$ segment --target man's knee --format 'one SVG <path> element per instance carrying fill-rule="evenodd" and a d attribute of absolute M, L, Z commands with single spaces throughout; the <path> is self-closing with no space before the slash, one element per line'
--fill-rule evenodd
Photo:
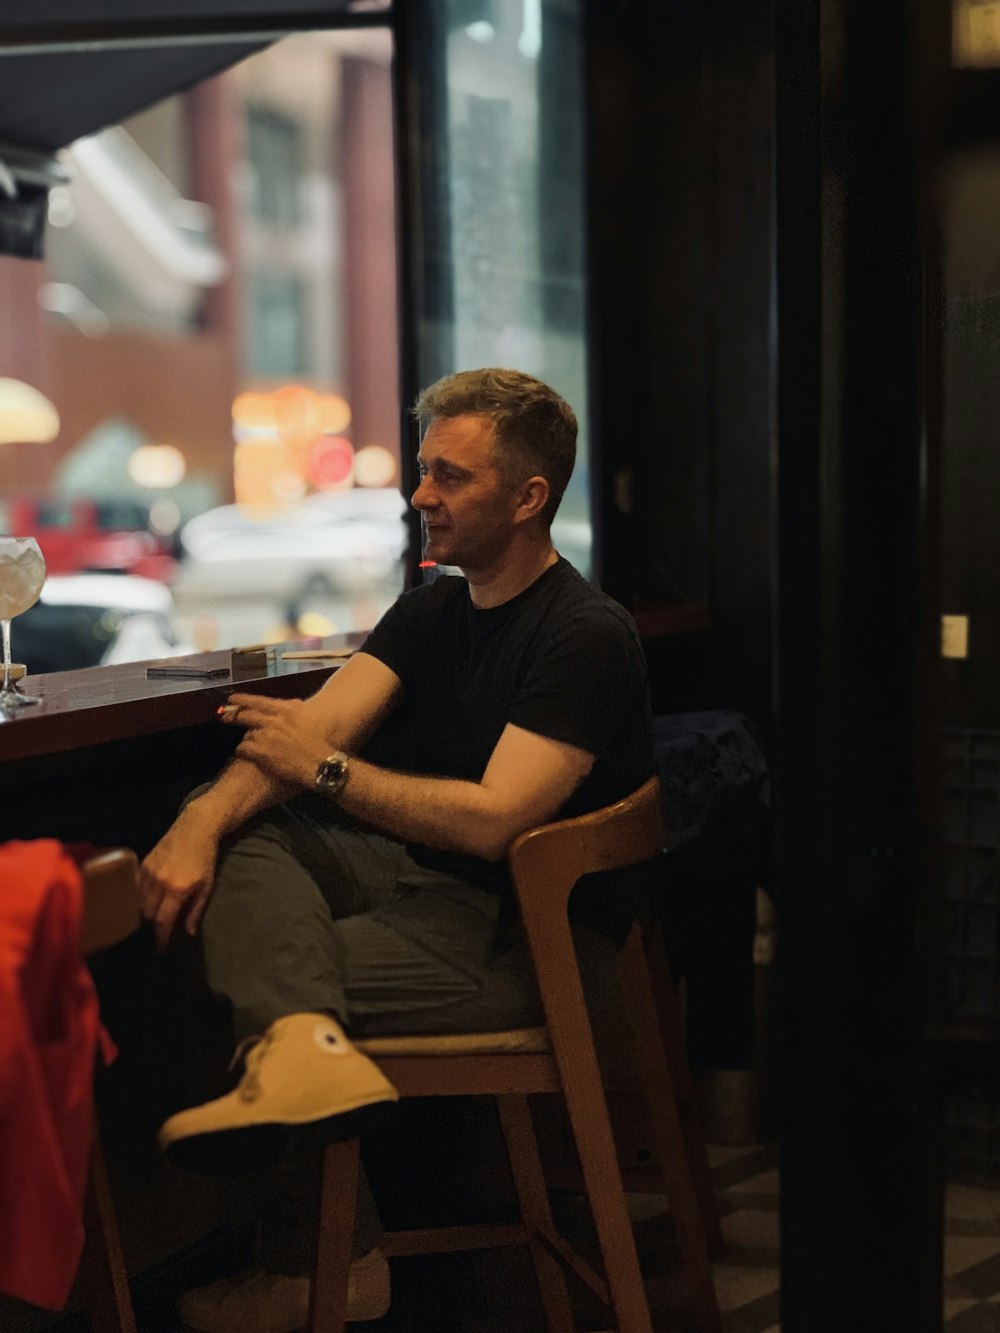
<path fill-rule="evenodd" d="M 185 809 L 187 805 L 210 789 L 213 784 L 209 781 L 198 786 L 185 795 L 181 802 L 180 810 Z"/>

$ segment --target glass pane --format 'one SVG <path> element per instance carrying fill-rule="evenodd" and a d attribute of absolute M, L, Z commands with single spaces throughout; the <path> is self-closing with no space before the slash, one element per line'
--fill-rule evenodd
<path fill-rule="evenodd" d="M 69 182 L 52 191 L 45 261 L 0 260 L 0 317 L 20 358 L 3 371 L 43 391 L 60 412 L 59 434 L 48 444 L 5 443 L 0 504 L 6 525 L 39 539 L 51 571 L 44 598 L 15 631 L 16 654 L 34 672 L 369 627 L 400 591 L 405 532 L 401 518 L 391 41 L 387 28 L 298 35 L 65 151 Z"/>
<path fill-rule="evenodd" d="M 520 369 L 547 381 L 569 400 L 581 421 L 577 466 L 553 528 L 555 544 L 585 574 L 590 572 L 591 532 L 588 492 L 583 244 L 582 122 L 579 6 L 572 0 L 521 0 L 510 4 L 476 0 L 433 0 L 424 32 L 424 59 L 432 80 L 429 99 L 435 109 L 433 172 L 426 186 L 425 308 L 420 312 L 418 348 L 422 384 L 455 370 L 494 365 Z"/>

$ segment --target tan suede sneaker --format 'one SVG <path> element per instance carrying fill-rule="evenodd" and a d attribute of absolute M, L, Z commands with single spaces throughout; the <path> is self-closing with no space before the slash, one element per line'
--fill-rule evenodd
<path fill-rule="evenodd" d="M 189 1290 L 177 1299 L 177 1312 L 184 1328 L 194 1333 L 296 1333 L 307 1326 L 309 1315 L 310 1279 L 305 1276 L 285 1276 L 255 1270 Z M 382 1318 L 389 1309 L 391 1292 L 388 1260 L 380 1249 L 375 1249 L 351 1263 L 348 1273 L 347 1322 L 363 1322 Z"/>
<path fill-rule="evenodd" d="M 262 1037 L 250 1039 L 239 1046 L 233 1061 L 246 1054 L 246 1069 L 237 1087 L 221 1098 L 180 1112 L 169 1118 L 159 1130 L 159 1144 L 172 1161 L 190 1170 L 208 1174 L 228 1174 L 272 1162 L 292 1146 L 292 1127 L 330 1120 L 330 1137 L 346 1137 L 359 1131 L 360 1112 L 379 1103 L 398 1100 L 398 1092 L 369 1058 L 356 1050 L 335 1020 L 321 1013 L 299 1013 L 276 1020 Z"/>

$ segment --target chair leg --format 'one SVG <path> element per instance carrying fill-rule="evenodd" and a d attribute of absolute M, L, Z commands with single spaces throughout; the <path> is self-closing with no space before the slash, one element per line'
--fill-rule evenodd
<path fill-rule="evenodd" d="M 625 1197 L 600 1073 L 588 1023 L 561 1020 L 550 1014 L 550 1032 L 561 1077 L 568 1115 L 575 1139 L 588 1200 L 597 1233 L 618 1333 L 652 1333 L 652 1325 Z"/>
<path fill-rule="evenodd" d="M 639 928 L 634 927 L 622 955 L 622 981 L 624 1002 L 632 1033 L 661 1169 L 666 1187 L 687 1278 L 691 1289 L 692 1312 L 703 1333 L 715 1333 L 721 1326 L 704 1222 L 704 1208 L 678 1108 L 672 1075 L 665 1055 Z"/>
<path fill-rule="evenodd" d="M 310 1297 L 309 1333 L 344 1333 L 346 1323 L 348 1279 L 353 1235 L 359 1159 L 359 1141 L 355 1138 L 329 1144 L 324 1149 L 317 1256 Z"/>
<path fill-rule="evenodd" d="M 109 1175 L 96 1127 L 92 1144 L 85 1210 L 85 1243 L 81 1263 L 81 1275 L 84 1297 L 93 1333 L 136 1333 L 136 1325 Z"/>
<path fill-rule="evenodd" d="M 657 925 L 646 942 L 647 968 L 653 999 L 658 1017 L 664 1052 L 674 1087 L 686 1152 L 698 1195 L 709 1256 L 719 1258 L 725 1250 L 717 1201 L 704 1141 L 699 1122 L 699 1114 L 685 1048 L 684 1026 L 679 1002 L 674 992 L 661 929 Z"/>
<path fill-rule="evenodd" d="M 530 1109 L 527 1097 L 520 1095 L 503 1095 L 496 1098 L 509 1160 L 523 1220 L 532 1233 L 530 1249 L 538 1285 L 550 1333 L 574 1333 L 575 1323 L 562 1267 L 539 1236 L 539 1231 L 554 1230 L 554 1225 Z"/>

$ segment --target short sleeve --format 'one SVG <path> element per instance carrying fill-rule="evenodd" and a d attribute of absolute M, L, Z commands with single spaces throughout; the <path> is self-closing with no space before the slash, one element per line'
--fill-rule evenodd
<path fill-rule="evenodd" d="M 376 658 L 389 667 L 404 684 L 410 675 L 415 651 L 414 634 L 419 622 L 419 614 L 414 615 L 413 596 L 417 590 L 400 596 L 378 622 L 361 646 L 360 651 Z"/>
<path fill-rule="evenodd" d="M 597 757 L 608 754 L 644 697 L 645 679 L 639 644 L 620 621 L 611 614 L 602 613 L 576 617 L 540 647 L 513 702 L 508 720 L 516 726 L 578 747 Z"/>

